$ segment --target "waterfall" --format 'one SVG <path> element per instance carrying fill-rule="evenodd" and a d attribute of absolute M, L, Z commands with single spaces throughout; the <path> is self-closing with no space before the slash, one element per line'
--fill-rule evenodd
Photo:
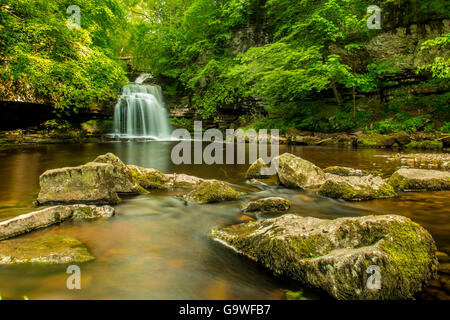
<path fill-rule="evenodd" d="M 151 78 L 151 74 L 143 74 L 138 77 L 134 83 L 130 83 L 125 86 L 122 93 L 115 107 L 114 116 L 114 134 L 119 137 L 126 137 L 130 138 L 137 137 L 142 137 L 156 139 L 171 139 L 171 130 L 168 118 L 168 113 L 165 107 L 161 87 L 157 85 L 143 84 L 146 79 Z"/>

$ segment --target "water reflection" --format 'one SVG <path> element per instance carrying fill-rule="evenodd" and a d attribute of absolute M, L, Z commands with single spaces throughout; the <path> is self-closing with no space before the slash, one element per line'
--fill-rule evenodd
<path fill-rule="evenodd" d="M 29 234 L 23 237 L 33 237 L 45 234 L 64 234 L 73 236 L 86 243 L 97 259 L 93 262 L 82 265 L 82 290 L 67 291 L 65 284 L 67 277 L 64 266 L 0 266 L 0 294 L 5 298 L 21 298 L 24 294 L 33 299 L 276 299 L 284 298 L 284 289 L 298 290 L 303 289 L 306 296 L 313 299 L 329 297 L 325 294 L 304 288 L 292 282 L 274 277 L 270 272 L 211 241 L 207 235 L 212 228 L 241 222 L 240 201 L 236 201 L 207 205 L 186 205 L 178 197 L 182 191 L 158 192 L 124 200 L 117 208 L 117 216 L 108 221 L 66 223 Z M 291 190 L 271 185 L 249 184 L 244 176 L 247 165 L 174 165 L 170 160 L 170 152 L 174 142 L 118 142 L 98 144 L 53 145 L 7 150 L 0 154 L 0 174 L 3 182 L 0 186 L 0 220 L 31 210 L 38 191 L 38 176 L 46 170 L 53 168 L 78 165 L 92 160 L 101 153 L 112 152 L 119 156 L 124 162 L 158 169 L 165 172 L 181 172 L 207 178 L 215 178 L 229 181 L 246 193 L 242 200 L 255 199 L 270 196 L 282 196 L 292 200 L 291 212 L 304 216 L 314 216 L 320 218 L 332 218 L 373 214 L 398 214 L 406 216 L 421 224 L 431 232 L 440 250 L 450 253 L 450 217 L 448 192 L 416 193 L 401 194 L 398 198 L 357 203 L 351 203 L 319 197 L 313 193 Z M 281 146 L 280 153 L 291 152 L 324 167 L 332 165 L 341 165 L 370 170 L 382 170 L 386 176 L 396 169 L 396 163 L 386 163 L 383 158 L 374 156 L 387 151 Z"/>

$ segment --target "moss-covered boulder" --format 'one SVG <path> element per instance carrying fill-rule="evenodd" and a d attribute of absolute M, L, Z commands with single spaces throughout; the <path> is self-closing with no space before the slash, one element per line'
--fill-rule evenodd
<path fill-rule="evenodd" d="M 411 138 L 406 132 L 402 131 L 391 135 L 399 146 L 405 146 L 411 142 Z"/>
<path fill-rule="evenodd" d="M 402 191 L 427 191 L 450 190 L 450 172 L 446 171 L 432 170 L 421 169 L 401 168 L 394 173 L 390 178 L 388 182 L 391 185 L 397 190 Z"/>
<path fill-rule="evenodd" d="M 111 178 L 113 182 L 113 190 L 118 193 L 133 193 L 137 194 L 145 192 L 139 184 L 134 178 L 132 173 L 128 166 L 121 161 L 118 157 L 111 153 L 106 153 L 108 154 L 98 156 L 93 162 L 96 163 L 103 163 L 112 165 L 114 168 L 113 174 Z"/>
<path fill-rule="evenodd" d="M 39 180 L 41 189 L 37 201 L 38 204 L 64 203 L 113 204 L 119 202 L 118 194 L 123 193 L 135 194 L 146 193 L 146 190 L 140 186 L 134 178 L 130 169 L 117 157 L 112 152 L 98 157 L 92 162 L 76 167 L 70 167 L 48 170 L 41 175 Z"/>
<path fill-rule="evenodd" d="M 39 205 L 57 203 L 78 203 L 101 204 L 116 204 L 119 200 L 117 193 L 116 169 L 111 164 L 91 162 L 81 166 L 55 169 L 49 170 L 43 173 L 39 178 L 40 190 L 37 201 Z"/>
<path fill-rule="evenodd" d="M 74 218 L 75 219 L 80 220 L 103 218 L 108 218 L 114 215 L 115 209 L 109 206 L 103 206 L 99 207 L 91 205 L 72 205 L 68 206 L 55 206 L 32 212 L 25 214 L 0 222 L 0 240 L 11 238 L 16 236 L 55 224 Z"/>
<path fill-rule="evenodd" d="M 254 179 L 263 178 L 267 178 L 268 176 L 264 174 L 263 174 L 262 170 L 263 168 L 267 168 L 268 166 L 261 157 L 255 161 L 255 162 L 251 164 L 246 173 L 246 177 L 247 179 L 251 179 L 256 178 Z"/>
<path fill-rule="evenodd" d="M 324 169 L 324 172 L 336 175 L 343 176 L 364 176 L 368 174 L 359 169 L 357 169 L 346 167 L 335 166 L 331 166 Z"/>
<path fill-rule="evenodd" d="M 385 182 L 381 177 L 372 175 L 360 176 L 340 176 L 331 174 L 327 174 L 327 182 L 321 186 L 318 192 L 320 195 L 336 199 L 340 199 L 352 201 L 357 201 L 377 199 L 394 197 L 396 194 L 393 187 Z"/>
<path fill-rule="evenodd" d="M 260 263 L 271 270 L 277 275 L 281 275 L 324 290 L 337 299 L 410 299 L 436 276 L 438 265 L 435 242 L 429 233 L 423 228 L 407 218 L 393 215 L 344 218 L 329 220 L 287 214 L 279 217 L 258 222 L 244 223 L 211 231 L 211 237 L 232 247 L 241 254 Z M 377 268 L 379 273 L 380 286 L 375 286 L 370 277 Z"/>
<path fill-rule="evenodd" d="M 17 238 L 9 240 L 0 241 L 0 264 L 26 264 L 30 263 L 49 264 L 58 264 L 81 263 L 94 260 L 95 258 L 89 251 L 85 244 L 71 237 L 60 235 L 50 235 L 46 236 L 29 238 Z"/>
<path fill-rule="evenodd" d="M 406 145 L 406 148 L 410 149 L 414 149 L 433 150 L 439 150 L 443 149 L 443 143 L 442 141 L 430 140 L 423 140 L 419 141 L 412 141 Z"/>
<path fill-rule="evenodd" d="M 396 140 L 391 136 L 379 134 L 368 134 L 358 137 L 357 142 L 357 147 L 378 148 L 388 148 L 393 146 L 396 142 Z"/>
<path fill-rule="evenodd" d="M 212 180 L 210 181 L 204 181 L 188 194 L 186 196 L 187 201 L 193 201 L 199 203 L 210 203 L 224 201 L 234 200 L 240 198 L 240 193 L 222 181 Z"/>
<path fill-rule="evenodd" d="M 277 175 L 280 183 L 285 186 L 291 188 L 299 188 L 301 189 L 317 187 L 325 183 L 326 179 L 325 174 L 322 169 L 321 169 L 312 163 L 289 153 L 285 153 L 276 157 L 272 161 L 276 168 L 278 168 Z"/>
<path fill-rule="evenodd" d="M 260 199 L 253 201 L 247 202 L 241 207 L 241 211 L 246 213 L 251 212 L 283 212 L 289 210 L 290 206 L 290 201 L 281 197 L 269 197 L 267 198 Z"/>
<path fill-rule="evenodd" d="M 128 165 L 128 166 L 135 181 L 137 181 L 140 186 L 146 189 L 168 189 L 172 187 L 172 180 L 170 176 L 166 175 L 155 169 L 141 167 L 133 165 Z"/>

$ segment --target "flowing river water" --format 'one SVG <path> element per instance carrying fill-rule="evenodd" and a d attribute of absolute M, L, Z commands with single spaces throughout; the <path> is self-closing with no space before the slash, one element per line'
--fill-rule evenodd
<path fill-rule="evenodd" d="M 405 193 L 394 199 L 352 203 L 323 198 L 311 193 L 268 185 L 250 184 L 245 178 L 246 165 L 173 165 L 170 158 L 171 150 L 176 142 L 123 142 L 51 145 L 10 148 L 0 150 L 0 221 L 34 210 L 33 203 L 39 191 L 38 178 L 47 169 L 78 165 L 91 161 L 98 155 L 112 151 L 126 163 L 157 169 L 167 173 L 175 172 L 223 180 L 232 183 L 247 194 L 241 200 L 212 204 L 186 206 L 177 196 L 181 191 L 154 191 L 147 195 L 125 198 L 116 208 L 116 216 L 109 220 L 82 223 L 67 222 L 27 234 L 22 237 L 33 237 L 46 234 L 62 234 L 74 237 L 87 244 L 97 260 L 81 265 L 82 290 L 70 290 L 66 289 L 66 266 L 50 266 L 28 265 L 0 266 L 0 297 L 11 299 L 27 296 L 31 299 L 285 299 L 285 290 L 302 291 L 306 299 L 330 299 L 326 294 L 274 276 L 268 271 L 208 238 L 208 234 L 211 229 L 230 224 L 238 223 L 244 219 L 239 211 L 240 201 L 271 196 L 284 196 L 292 201 L 291 213 L 322 218 L 332 218 L 373 214 L 399 214 L 410 218 L 431 232 L 440 251 L 450 254 L 450 192 Z M 389 162 L 382 156 L 393 152 L 384 150 L 289 146 L 281 145 L 280 153 L 289 152 L 308 160 L 323 168 L 334 165 L 381 171 L 387 177 L 401 165 L 396 162 Z"/>

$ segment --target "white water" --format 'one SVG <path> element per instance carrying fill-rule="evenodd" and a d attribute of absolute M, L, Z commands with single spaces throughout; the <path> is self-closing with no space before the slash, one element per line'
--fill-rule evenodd
<path fill-rule="evenodd" d="M 125 86 L 121 95 L 115 107 L 114 116 L 114 134 L 119 137 L 134 138 L 167 139 L 171 139 L 171 129 L 168 118 L 168 114 L 166 109 L 164 103 L 161 87 L 156 85 L 142 84 L 145 80 L 152 77 L 150 74 L 141 74 L 136 81 Z"/>

